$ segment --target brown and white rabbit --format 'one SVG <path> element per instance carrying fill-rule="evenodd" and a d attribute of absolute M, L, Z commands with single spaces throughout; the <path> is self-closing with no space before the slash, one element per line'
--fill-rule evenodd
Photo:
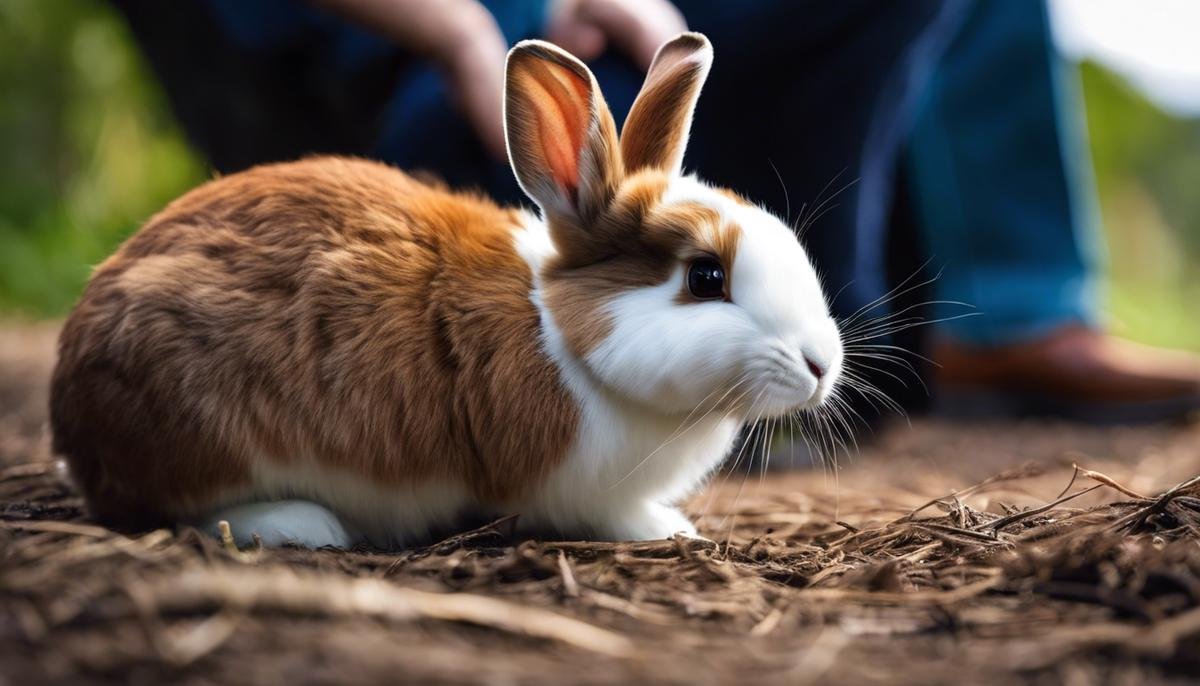
<path fill-rule="evenodd" d="M 404 546 L 452 525 L 464 513 L 515 513 L 533 529 L 604 539 L 656 539 L 696 529 L 673 504 L 694 490 L 726 456 L 747 418 L 792 413 L 824 401 L 839 374 L 844 354 L 816 275 L 793 232 L 774 216 L 733 194 L 680 174 L 693 109 L 711 63 L 710 43 L 699 34 L 683 34 L 660 48 L 620 137 L 590 70 L 554 45 L 530 40 L 511 49 L 506 66 L 506 130 L 512 168 L 542 215 L 499 207 L 486 199 L 425 184 L 379 163 L 330 157 L 260 167 L 209 182 L 170 204 L 98 268 L 61 334 L 51 402 L 54 441 L 99 519 L 128 525 L 229 520 L 239 541 L 257 532 L 269 544 Z"/>

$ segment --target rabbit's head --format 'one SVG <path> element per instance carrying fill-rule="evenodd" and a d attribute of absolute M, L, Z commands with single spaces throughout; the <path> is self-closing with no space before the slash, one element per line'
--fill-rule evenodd
<path fill-rule="evenodd" d="M 510 162 L 523 189 L 540 207 L 549 238 L 545 259 L 537 263 L 539 294 L 552 331 L 546 333 L 606 390 L 657 411 L 676 414 L 710 406 L 752 417 L 783 415 L 822 403 L 842 372 L 843 351 L 837 327 L 829 313 L 818 277 L 794 232 L 777 217 L 730 191 L 710 186 L 681 169 L 694 108 L 712 61 L 712 49 L 705 36 L 687 32 L 661 46 L 620 135 L 595 79 L 584 63 L 549 43 L 526 40 L 512 49 L 507 62 L 505 117 Z M 737 131 L 730 131 L 728 145 L 737 145 Z"/>

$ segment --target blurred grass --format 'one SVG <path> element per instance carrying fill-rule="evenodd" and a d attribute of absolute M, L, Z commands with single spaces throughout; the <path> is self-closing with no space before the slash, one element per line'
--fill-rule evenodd
<path fill-rule="evenodd" d="M 106 4 L 97 0 L 1 0 L 0 5 L 0 191 L 0 316 L 53 317 L 67 313 L 94 266 L 158 208 L 208 176 L 204 162 L 189 148 L 146 64 L 142 60 L 122 22 Z M 1119 78 L 1095 64 L 1083 64 L 1081 72 L 1106 239 L 1109 247 L 1108 312 L 1117 331 L 1143 341 L 1200 350 L 1200 196 L 1194 189 L 1200 181 L 1200 120 L 1172 117 L 1151 104 Z"/>
<path fill-rule="evenodd" d="M 1093 63 L 1084 63 L 1081 70 L 1091 148 L 1108 250 L 1108 312 L 1117 330 L 1133 338 L 1152 343 L 1200 350 L 1200 191 L 1200 118 L 1179 118 L 1163 112 L 1116 75 Z"/>
<path fill-rule="evenodd" d="M 3 0 L 0 4 L 0 164 L 0 313 L 30 316 L 57 316 L 69 310 L 92 268 L 145 219 L 178 194 L 206 178 L 205 167 L 187 145 L 120 18 L 104 3 L 93 0 Z"/>

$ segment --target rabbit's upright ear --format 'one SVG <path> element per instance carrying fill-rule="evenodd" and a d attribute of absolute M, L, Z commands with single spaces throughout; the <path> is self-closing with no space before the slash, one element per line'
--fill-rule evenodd
<path fill-rule="evenodd" d="M 698 33 L 684 33 L 661 46 L 652 63 L 642 88 L 631 109 L 621 134 L 621 148 L 626 168 L 630 173 L 645 168 L 655 169 L 674 175 L 680 172 L 694 109 L 712 62 L 712 49 L 707 37 Z"/>
<path fill-rule="evenodd" d="M 594 77 L 582 62 L 554 45 L 540 41 L 522 41 L 509 52 L 506 68 L 505 116 L 506 140 L 511 165 L 523 190 L 548 213 L 586 224 L 609 204 L 624 175 L 615 125 Z"/>

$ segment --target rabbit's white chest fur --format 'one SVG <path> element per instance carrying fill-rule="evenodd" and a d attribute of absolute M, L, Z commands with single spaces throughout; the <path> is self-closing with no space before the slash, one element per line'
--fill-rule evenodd
<path fill-rule="evenodd" d="M 724 459 L 735 441 L 742 419 L 716 410 L 663 413 L 606 391 L 579 361 L 569 353 L 553 318 L 543 305 L 536 287 L 531 296 L 541 312 L 545 349 L 559 367 L 563 380 L 581 408 L 579 428 L 566 458 L 520 507 L 523 520 L 535 528 L 584 533 L 604 538 L 642 540 L 668 537 L 675 533 L 695 534 L 694 525 L 673 507 L 676 502 L 694 490 Z M 517 249 L 535 274 L 553 250 L 545 225 L 537 218 L 528 214 L 524 229 L 516 235 Z M 676 291 L 670 282 L 659 288 L 642 289 L 612 306 L 650 312 L 669 310 Z M 645 345 L 662 347 L 664 341 L 645 341 Z M 594 354 L 604 355 L 603 343 Z"/>
<path fill-rule="evenodd" d="M 587 535 L 611 540 L 640 540 L 666 538 L 676 533 L 695 534 L 695 526 L 675 508 L 676 502 L 694 490 L 728 454 L 741 422 L 721 416 L 661 418 L 644 415 L 639 408 L 624 407 L 596 398 L 588 402 L 577 440 L 565 461 L 520 508 L 524 520 L 533 527 Z"/>

